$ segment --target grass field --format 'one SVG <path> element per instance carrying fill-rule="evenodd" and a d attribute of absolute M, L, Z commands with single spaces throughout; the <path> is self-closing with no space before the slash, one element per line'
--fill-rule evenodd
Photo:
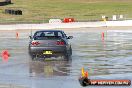
<path fill-rule="evenodd" d="M 12 0 L 12 4 L 4 6 L 0 6 L 0 23 L 21 22 L 19 23 L 26 22 L 36 22 L 34 23 L 43 22 L 49 22 L 47 21 L 51 18 L 58 18 L 62 19 L 66 17 L 72 17 L 76 19 L 78 21 L 86 21 L 97 20 L 101 20 L 101 16 L 104 15 L 108 16 L 110 19 L 114 14 L 118 15 L 122 14 L 123 15 L 127 18 L 132 18 L 132 0 Z M 23 11 L 23 15 L 21 16 L 16 16 L 12 15 L 4 14 L 4 9 L 8 9 L 7 8 L 17 9 L 21 9 Z M 0 1 L 4 1 L 2 0 L 0 0 Z"/>

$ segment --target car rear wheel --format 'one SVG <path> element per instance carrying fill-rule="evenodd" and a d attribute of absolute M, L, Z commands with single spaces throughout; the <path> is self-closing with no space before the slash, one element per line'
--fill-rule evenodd
<path fill-rule="evenodd" d="M 36 58 L 36 55 L 31 55 L 31 59 L 34 60 L 36 60 L 37 56 Z"/>
<path fill-rule="evenodd" d="M 63 56 L 64 60 L 70 60 L 71 55 L 69 51 L 67 54 L 66 52 Z"/>
<path fill-rule="evenodd" d="M 69 50 L 71 56 L 72 54 L 72 48 L 70 46 L 70 52 Z"/>

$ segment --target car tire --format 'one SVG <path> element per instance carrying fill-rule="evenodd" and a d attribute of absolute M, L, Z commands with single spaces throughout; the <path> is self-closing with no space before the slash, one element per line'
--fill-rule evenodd
<path fill-rule="evenodd" d="M 72 54 L 72 48 L 70 46 L 70 57 Z"/>
<path fill-rule="evenodd" d="M 31 55 L 31 59 L 34 61 L 37 60 L 37 56 L 35 55 Z"/>
<path fill-rule="evenodd" d="M 70 48 L 64 55 L 64 60 L 70 60 L 72 53 L 72 48 L 70 46 Z"/>
<path fill-rule="evenodd" d="M 68 55 L 64 55 L 64 60 L 69 60 L 69 56 Z"/>
<path fill-rule="evenodd" d="M 64 60 L 69 60 L 70 56 L 70 54 L 69 53 L 65 53 L 63 56 Z"/>
<path fill-rule="evenodd" d="M 35 56 L 33 54 L 31 57 L 32 60 L 35 60 Z"/>

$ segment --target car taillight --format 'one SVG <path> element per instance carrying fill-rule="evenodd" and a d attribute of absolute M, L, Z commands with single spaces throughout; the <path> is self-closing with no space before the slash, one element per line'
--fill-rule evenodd
<path fill-rule="evenodd" d="M 59 45 L 64 45 L 64 42 L 62 41 L 57 41 L 56 44 Z"/>
<path fill-rule="evenodd" d="M 35 45 L 39 45 L 41 43 L 37 42 L 33 42 L 30 44 Z"/>

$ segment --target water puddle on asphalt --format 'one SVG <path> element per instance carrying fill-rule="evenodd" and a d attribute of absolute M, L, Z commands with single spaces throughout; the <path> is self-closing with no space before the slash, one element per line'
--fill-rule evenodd
<path fill-rule="evenodd" d="M 30 33 L 23 33 L 24 38 L 21 38 L 18 40 L 15 39 L 14 35 L 9 32 L 10 33 L 6 33 L 9 34 L 8 38 L 4 38 L 4 37 L 8 37 L 3 34 L 0 38 L 1 45 L 0 49 L 0 53 L 3 50 L 8 50 L 11 55 L 9 58 L 8 62 L 2 62 L 2 58 L 0 56 L 0 75 L 5 74 L 10 78 L 10 75 L 16 76 L 16 79 L 18 76 L 18 78 L 22 76 L 27 77 L 36 77 L 40 78 L 49 77 L 61 76 L 62 77 L 64 76 L 76 78 L 81 74 L 81 68 L 83 67 L 88 71 L 90 76 L 108 75 L 113 74 L 123 74 L 132 73 L 132 36 L 131 38 L 132 32 L 104 32 L 104 37 L 102 40 L 102 32 L 76 32 L 72 31 L 74 32 L 67 32 L 68 35 L 72 35 L 75 37 L 71 40 L 68 40 L 71 42 L 73 51 L 72 60 L 67 61 L 61 60 L 56 60 L 58 61 L 53 60 L 49 61 L 31 61 L 31 60 L 28 54 L 28 45 L 29 39 L 24 36 L 24 35 L 28 35 Z"/>

